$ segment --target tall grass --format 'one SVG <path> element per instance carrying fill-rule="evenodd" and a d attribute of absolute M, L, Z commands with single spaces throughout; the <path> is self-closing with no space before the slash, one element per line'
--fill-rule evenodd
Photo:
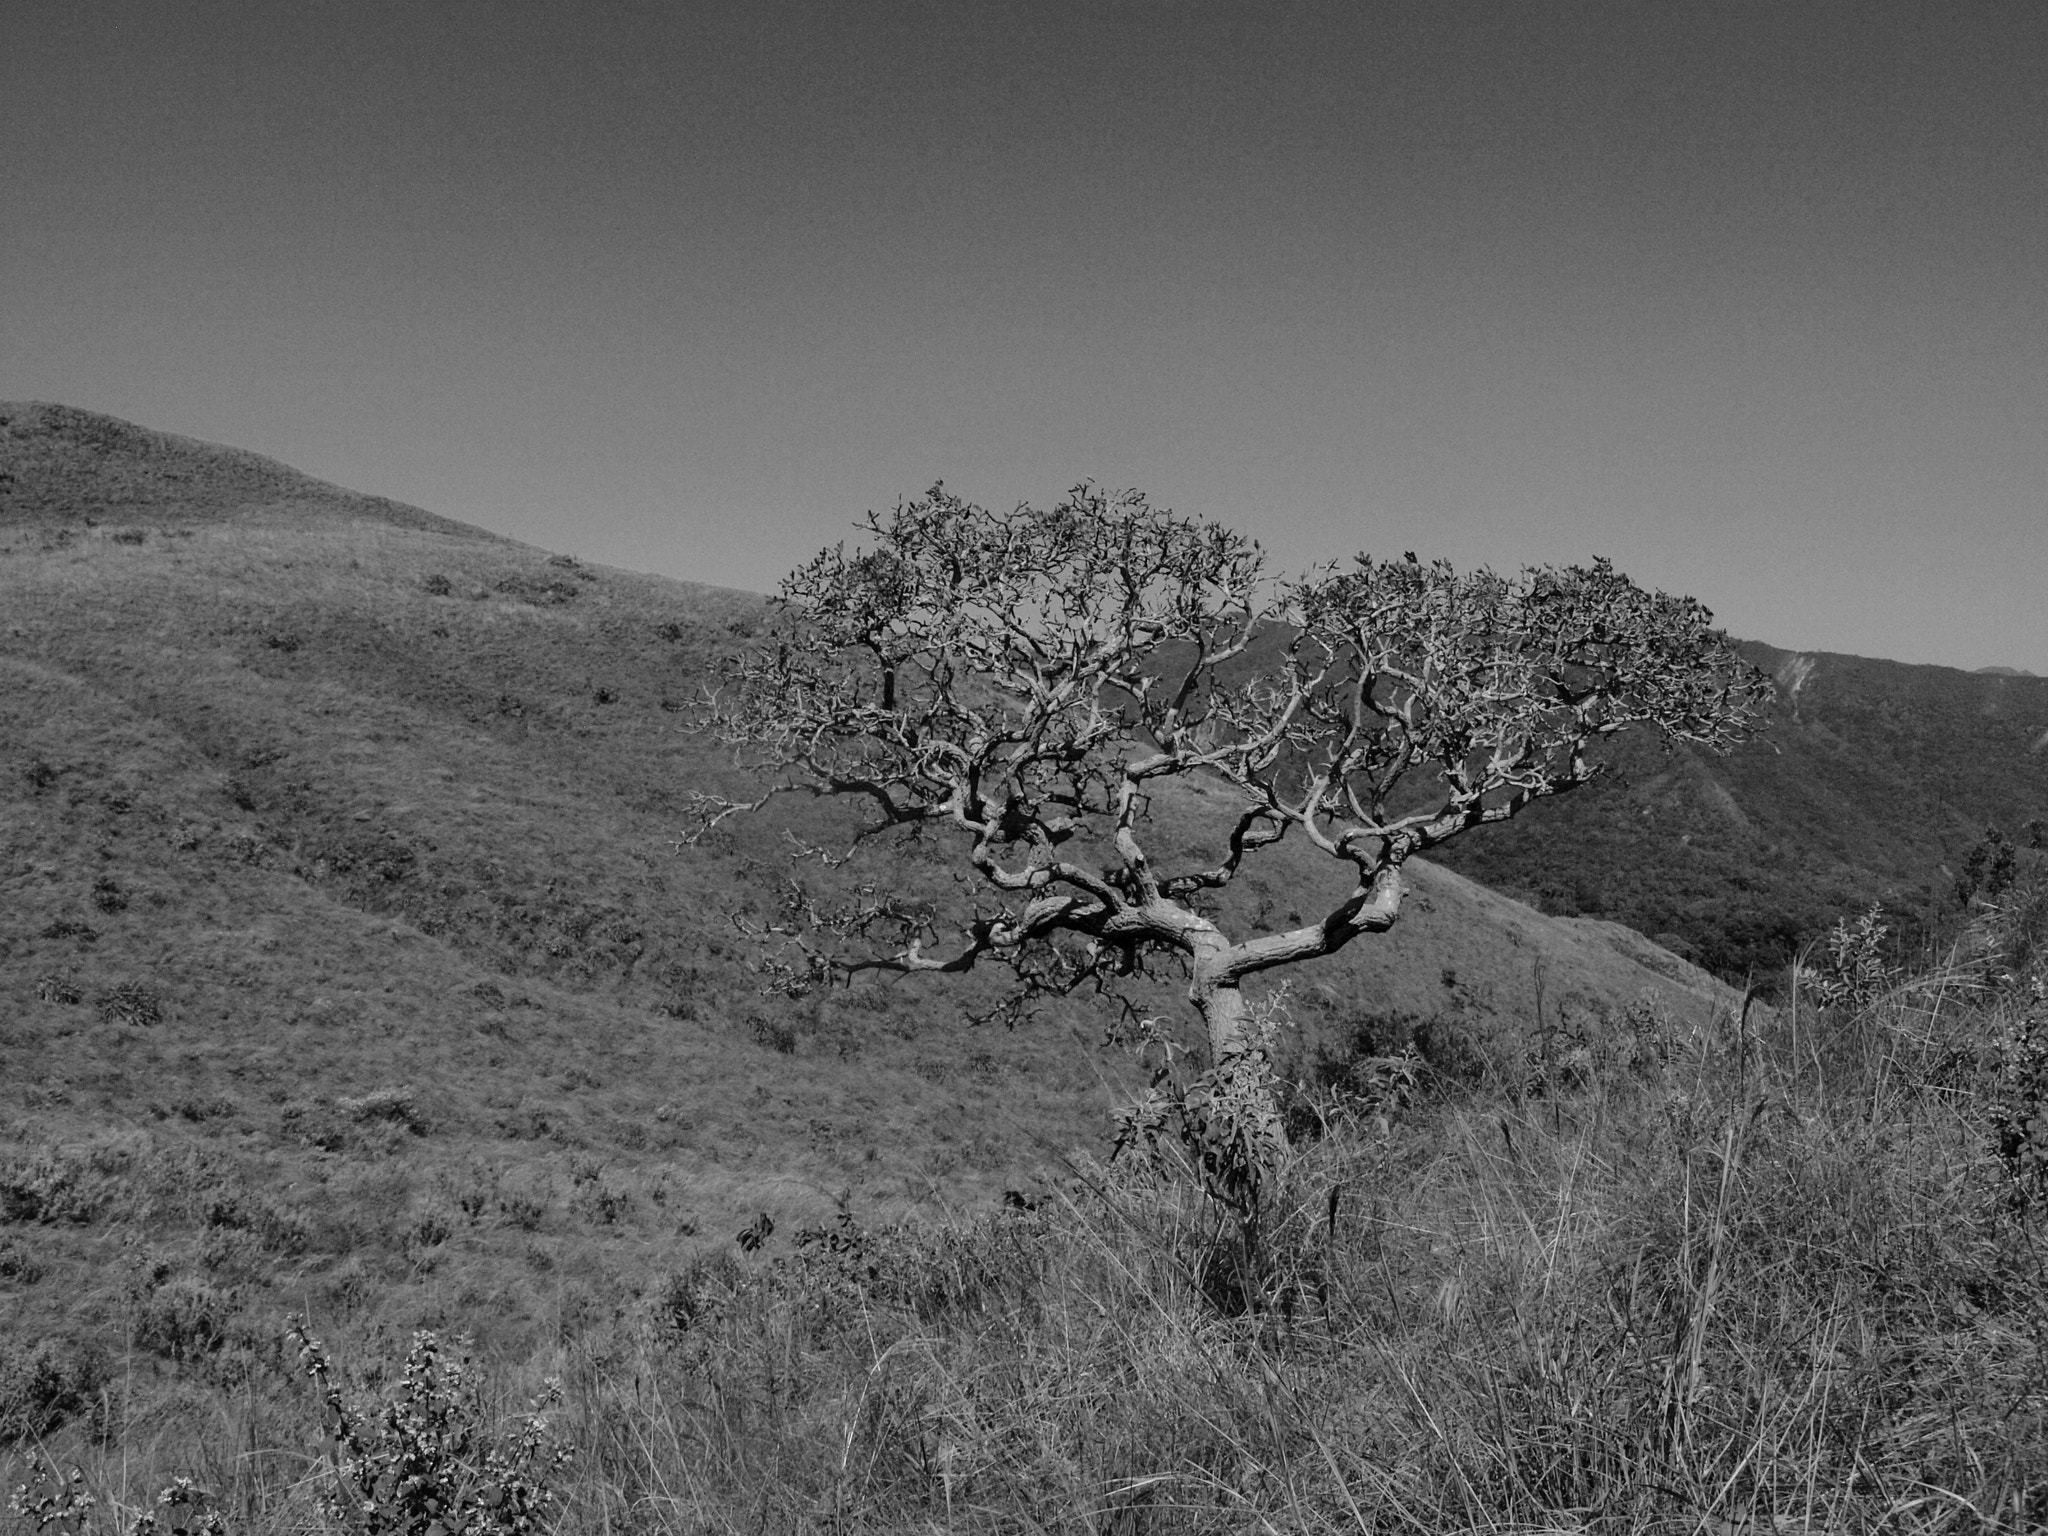
<path fill-rule="evenodd" d="M 585 1527 L 689 1529 L 1288 1530 L 2029 1530 L 2048 1520 L 2048 1402 L 2042 1396 L 2047 1314 L 2037 1220 L 2015 1203 L 1959 1064 L 2002 1023 L 1998 1009 L 1963 1011 L 1940 994 L 1898 994 L 1853 1019 L 1780 1017 L 1682 1042 L 1638 1072 L 1563 1097 L 1468 1100 L 1425 1108 L 1383 1141 L 1335 1134 L 1296 1159 L 1259 1310 L 1225 1318 L 1201 1294 L 1205 1256 L 1225 1237 L 1186 1193 L 1095 1169 L 1045 1208 L 810 1252 L 766 1276 L 698 1276 L 671 1298 L 676 1333 L 580 1375 L 592 1463 L 579 1506 Z"/>
<path fill-rule="evenodd" d="M 1233 1235 L 1185 1184 L 1133 1165 L 1077 1166 L 1036 1206 L 870 1231 L 851 1218 L 684 1268 L 616 1323 L 503 1377 L 507 1400 L 560 1373 L 568 1395 L 555 1427 L 576 1446 L 555 1517 L 562 1531 L 1417 1532 L 2013 1532 L 2048 1530 L 2048 1286 L 2041 1178 L 1999 1128 L 2048 1092 L 2027 1041 L 2048 1036 L 2048 902 L 2032 896 L 1987 913 L 1949 961 L 1856 1009 L 1760 1008 L 1687 1031 L 1646 1005 L 1587 1041 L 1583 1072 L 1502 1065 L 1492 1085 L 1444 1092 L 1405 1107 L 1324 1104 L 1327 1133 L 1294 1151 L 1265 1226 L 1251 1306 L 1220 1308 L 1210 1276 Z M 299 1413 L 299 1460 L 255 1448 L 258 1397 L 218 1421 L 241 1448 L 212 1453 L 241 1529 L 331 1529 L 316 1507 L 322 1473 L 311 1407 L 281 1383 L 263 1413 Z"/>

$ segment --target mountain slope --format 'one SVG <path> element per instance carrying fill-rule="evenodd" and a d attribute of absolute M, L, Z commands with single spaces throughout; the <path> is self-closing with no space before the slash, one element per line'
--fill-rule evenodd
<path fill-rule="evenodd" d="M 1722 759 L 1632 739 L 1614 744 L 1609 777 L 1574 795 L 1539 804 L 1490 839 L 1461 841 L 1444 856 L 1450 866 L 1558 914 L 1606 916 L 1653 935 L 1726 977 L 1773 970 L 1836 916 L 1881 900 L 1915 937 L 1939 937 L 1958 910 L 1951 879 L 1990 825 L 2024 846 L 2048 819 L 2048 680 L 1833 655 L 1794 653 L 1748 642 L 1741 649 L 1779 681 L 1775 707 L 1763 737 Z"/>

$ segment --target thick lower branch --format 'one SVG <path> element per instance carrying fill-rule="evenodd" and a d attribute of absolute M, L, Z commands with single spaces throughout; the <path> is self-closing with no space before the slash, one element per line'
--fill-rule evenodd
<path fill-rule="evenodd" d="M 1334 953 L 1365 933 L 1387 931 L 1398 918 L 1405 887 L 1398 865 L 1379 869 L 1368 882 L 1361 884 L 1321 922 L 1235 944 L 1217 959 L 1218 975 L 1233 982 L 1260 971 Z"/>
<path fill-rule="evenodd" d="M 1386 931 L 1397 921 L 1405 885 L 1397 866 L 1382 867 L 1319 923 L 1232 944 L 1212 925 L 1192 914 L 1187 936 L 1194 972 L 1188 995 L 1206 1024 L 1213 1063 L 1245 1050 L 1248 1010 L 1239 985 L 1245 977 L 1261 971 L 1331 954 L 1365 933 Z"/>

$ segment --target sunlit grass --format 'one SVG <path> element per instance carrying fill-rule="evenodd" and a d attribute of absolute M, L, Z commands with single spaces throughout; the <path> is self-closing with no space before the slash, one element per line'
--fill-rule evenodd
<path fill-rule="evenodd" d="M 2035 1010 L 2038 936 L 1988 941 L 1858 1011 L 1753 1013 L 1693 1030 L 1649 1010 L 1595 1043 L 1607 1056 L 1592 1080 L 1556 1094 L 1505 1083 L 1424 1098 L 1382 1130 L 1336 1113 L 1331 1133 L 1296 1151 L 1268 1226 L 1255 1307 L 1229 1314 L 1204 1289 L 1205 1262 L 1230 1235 L 1186 1184 L 1130 1165 L 1075 1164 L 1036 1206 L 871 1228 L 848 1216 L 683 1268 L 607 1322 L 524 1362 L 497 1362 L 502 1413 L 559 1373 L 568 1393 L 555 1425 L 577 1449 L 558 1483 L 558 1530 L 2028 1532 L 2048 1519 L 2048 1287 L 2042 1272 L 2042 1202 L 1996 1154 L 1990 1106 L 2015 1091 L 2009 1040 Z M 306 1395 L 273 1363 L 170 1435 L 164 1421 L 104 1430 L 155 1478 L 195 1467 L 222 1484 L 249 1530 L 319 1530 L 317 1450 Z M 92 1476 L 113 1478 L 114 1462 L 73 1435 Z M 395 1340 L 354 1337 L 356 1359 L 388 1358 Z"/>

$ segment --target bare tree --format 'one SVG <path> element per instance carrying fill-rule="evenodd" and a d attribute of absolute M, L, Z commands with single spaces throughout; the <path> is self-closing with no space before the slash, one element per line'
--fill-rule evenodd
<path fill-rule="evenodd" d="M 1592 744 L 1631 725 L 1721 750 L 1752 727 L 1770 685 L 1733 653 L 1700 603 L 1641 590 L 1608 565 L 1457 574 L 1446 563 L 1367 558 L 1275 584 L 1256 544 L 1228 529 L 1083 485 L 1051 510 L 984 511 L 943 490 L 865 520 L 866 549 L 830 549 L 783 581 L 773 635 L 738 655 L 700 722 L 731 744 L 764 792 L 749 800 L 699 796 L 703 829 L 791 794 L 858 798 L 870 811 L 859 838 L 909 828 L 955 836 L 981 892 L 955 914 L 870 883 L 829 902 L 798 878 L 765 933 L 783 944 L 779 975 L 792 992 L 869 970 L 951 973 L 1000 962 L 1033 994 L 1140 971 L 1164 956 L 1181 962 L 1216 1065 L 1246 1050 L 1246 977 L 1334 952 L 1397 921 L 1405 860 L 1597 776 Z M 1350 869 L 1350 890 L 1312 922 L 1233 937 L 1219 926 L 1214 898 L 1257 852 L 1295 835 Z M 1202 778 L 1232 791 L 1214 862 L 1181 867 L 1148 848 L 1154 795 L 1166 780 Z"/>

